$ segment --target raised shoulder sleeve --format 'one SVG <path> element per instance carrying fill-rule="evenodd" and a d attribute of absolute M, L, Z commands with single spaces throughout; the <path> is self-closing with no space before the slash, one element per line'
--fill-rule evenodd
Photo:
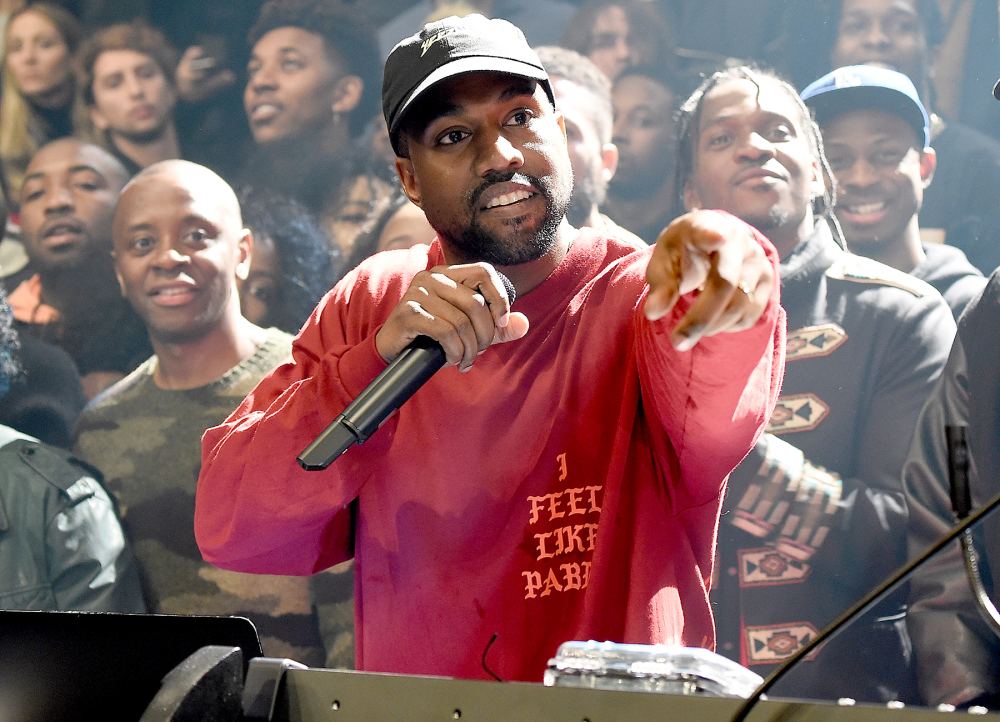
<path fill-rule="evenodd" d="M 665 435 L 653 435 L 654 450 L 661 459 L 668 459 L 676 452 L 683 483 L 673 490 L 675 504 L 680 507 L 698 506 L 717 498 L 721 493 L 727 476 L 746 454 L 763 431 L 776 403 L 784 371 L 785 335 L 785 314 L 780 305 L 780 284 L 775 283 L 766 309 L 753 327 L 739 332 L 717 334 L 703 339 L 689 352 L 677 352 L 669 342 L 670 331 L 690 306 L 694 295 L 681 299 L 669 315 L 652 323 L 644 317 L 641 300 L 635 314 L 638 369 L 643 403 L 652 419 L 662 426 Z M 778 279 L 778 254 L 766 238 L 753 231 L 774 267 L 774 276 Z"/>
<path fill-rule="evenodd" d="M 205 560 L 224 568 L 257 573 L 310 574 L 351 557 L 353 530 L 349 505 L 370 475 L 371 461 L 382 455 L 392 440 L 396 419 L 392 416 L 376 435 L 323 471 L 306 472 L 294 460 L 385 366 L 375 347 L 375 334 L 416 273 L 429 264 L 426 246 L 375 256 L 347 275 L 323 300 L 292 343 L 291 360 L 264 377 L 224 423 L 205 432 L 202 441 L 202 466 L 196 491 L 195 536 Z"/>

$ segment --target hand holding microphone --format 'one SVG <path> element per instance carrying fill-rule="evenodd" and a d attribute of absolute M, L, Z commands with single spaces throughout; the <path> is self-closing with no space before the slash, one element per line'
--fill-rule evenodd
<path fill-rule="evenodd" d="M 528 321 L 524 314 L 509 311 L 515 295 L 511 281 L 486 263 L 440 266 L 417 274 L 404 295 L 376 335 L 376 348 L 389 365 L 296 459 L 305 470 L 322 470 L 354 444 L 365 441 L 388 416 L 414 394 L 419 387 L 444 365 L 457 365 L 463 373 L 471 368 L 477 356 L 491 345 L 523 338 L 528 330 Z"/>
<path fill-rule="evenodd" d="M 437 342 L 445 352 L 445 365 L 457 365 L 462 372 L 471 368 L 477 355 L 493 344 L 519 339 L 527 333 L 529 320 L 522 314 L 509 312 L 513 299 L 513 286 L 507 291 L 504 284 L 511 283 L 489 264 L 477 263 L 464 265 L 434 267 L 416 275 L 400 302 L 393 310 L 376 336 L 376 348 L 388 363 L 419 336 L 425 336 Z"/>

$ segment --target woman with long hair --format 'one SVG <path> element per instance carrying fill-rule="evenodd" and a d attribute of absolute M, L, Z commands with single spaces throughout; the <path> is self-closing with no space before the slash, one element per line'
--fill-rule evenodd
<path fill-rule="evenodd" d="M 49 140 L 73 133 L 72 111 L 75 89 L 72 61 L 81 33 L 77 20 L 63 8 L 45 3 L 34 3 L 11 14 L 4 33 L 3 70 L 0 85 L 0 160 L 5 192 L 11 205 L 16 205 L 24 172 L 34 152 Z"/>

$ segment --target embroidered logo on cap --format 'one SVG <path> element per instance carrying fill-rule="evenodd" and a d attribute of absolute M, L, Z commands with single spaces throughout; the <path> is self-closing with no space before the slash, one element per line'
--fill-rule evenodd
<path fill-rule="evenodd" d="M 437 31 L 432 35 L 424 39 L 421 44 L 421 57 L 423 57 L 433 44 L 443 39 L 450 31 L 450 29 L 443 29 Z"/>

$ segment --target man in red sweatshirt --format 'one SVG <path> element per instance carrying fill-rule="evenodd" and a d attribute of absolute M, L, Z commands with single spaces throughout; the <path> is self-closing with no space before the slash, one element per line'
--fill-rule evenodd
<path fill-rule="evenodd" d="M 731 216 L 707 210 L 678 219 L 651 248 L 571 227 L 564 217 L 573 184 L 562 116 L 555 110 L 547 74 L 517 27 L 475 15 L 438 21 L 397 45 L 386 63 L 382 105 L 403 187 L 439 233 L 432 245 L 379 254 L 361 264 L 329 293 L 293 343 L 293 360 L 266 377 L 225 423 L 205 432 L 194 526 L 204 558 L 222 567 L 264 573 L 314 573 L 353 555 L 356 561 L 357 665 L 362 670 L 537 681 L 560 642 L 577 639 L 712 646 L 715 637 L 707 593 L 725 477 L 746 454 L 771 414 L 783 370 L 784 316 L 778 302 L 775 250 L 764 237 Z M 398 354 L 421 334 L 440 343 L 448 362 L 364 443 L 349 450 L 323 473 L 305 472 L 294 458 Z M 512 309 L 496 271 L 509 276 L 518 294 Z"/>

